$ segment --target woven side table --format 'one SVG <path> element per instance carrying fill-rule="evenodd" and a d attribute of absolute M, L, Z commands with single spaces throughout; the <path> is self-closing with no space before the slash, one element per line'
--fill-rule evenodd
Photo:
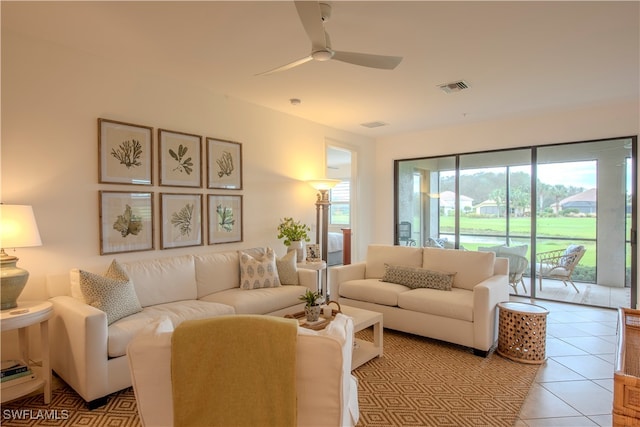
<path fill-rule="evenodd" d="M 503 302 L 498 304 L 499 310 L 499 321 L 498 354 L 515 361 L 532 364 L 542 364 L 546 359 L 546 318 L 549 311 L 543 307 L 532 304 L 516 302 Z"/>

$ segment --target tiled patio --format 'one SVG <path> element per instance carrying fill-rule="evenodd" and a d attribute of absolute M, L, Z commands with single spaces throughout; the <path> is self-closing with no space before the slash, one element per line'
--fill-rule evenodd
<path fill-rule="evenodd" d="M 542 291 L 540 291 L 538 283 L 536 279 L 536 298 L 543 300 L 547 300 L 574 303 L 598 307 L 618 308 L 619 307 L 630 307 L 631 289 L 623 287 L 611 287 L 588 283 L 574 282 L 580 291 L 578 294 L 569 283 L 567 287 L 560 280 L 543 279 Z M 531 279 L 525 276 L 524 281 L 528 292 L 524 293 L 521 285 L 518 286 L 518 296 L 531 296 Z M 515 292 L 511 289 L 512 296 L 516 296 Z"/>

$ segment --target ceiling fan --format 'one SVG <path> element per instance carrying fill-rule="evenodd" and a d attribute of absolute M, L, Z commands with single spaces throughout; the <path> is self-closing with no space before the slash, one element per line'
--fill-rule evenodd
<path fill-rule="evenodd" d="M 326 3 L 321 3 L 314 1 L 294 1 L 300 19 L 312 44 L 311 53 L 307 56 L 287 64 L 265 72 L 256 75 L 265 75 L 290 69 L 313 60 L 319 61 L 336 60 L 352 64 L 373 68 L 390 70 L 395 68 L 402 61 L 402 57 L 369 54 L 353 52 L 338 51 L 331 49 L 330 39 L 324 28 L 324 23 L 330 18 L 331 12 L 331 6 Z"/>

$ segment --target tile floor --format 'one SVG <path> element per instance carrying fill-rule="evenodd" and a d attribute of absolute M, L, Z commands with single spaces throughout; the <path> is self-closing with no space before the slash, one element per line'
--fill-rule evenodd
<path fill-rule="evenodd" d="M 534 383 L 522 407 L 516 427 L 563 426 L 585 427 L 590 426 L 612 426 L 613 378 L 616 344 L 617 310 L 607 308 L 593 307 L 516 297 L 511 296 L 513 301 L 530 302 L 547 308 L 550 312 L 547 318 L 547 360 L 540 368 Z"/>

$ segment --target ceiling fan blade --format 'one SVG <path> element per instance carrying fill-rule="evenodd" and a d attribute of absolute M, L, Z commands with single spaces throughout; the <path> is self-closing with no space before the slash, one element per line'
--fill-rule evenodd
<path fill-rule="evenodd" d="M 334 51 L 333 59 L 348 63 L 372 68 L 385 69 L 389 70 L 394 69 L 399 65 L 403 58 L 402 57 L 378 55 L 359 53 L 354 52 Z"/>
<path fill-rule="evenodd" d="M 325 49 L 327 44 L 320 6 L 317 1 L 295 1 L 295 5 L 304 28 L 308 36 L 312 43 L 312 50 Z"/>
<path fill-rule="evenodd" d="M 256 74 L 256 76 L 265 75 L 267 75 L 273 73 L 287 70 L 303 64 L 312 60 L 313 60 L 312 56 L 310 54 L 309 56 L 302 58 L 285 65 L 260 73 Z"/>

